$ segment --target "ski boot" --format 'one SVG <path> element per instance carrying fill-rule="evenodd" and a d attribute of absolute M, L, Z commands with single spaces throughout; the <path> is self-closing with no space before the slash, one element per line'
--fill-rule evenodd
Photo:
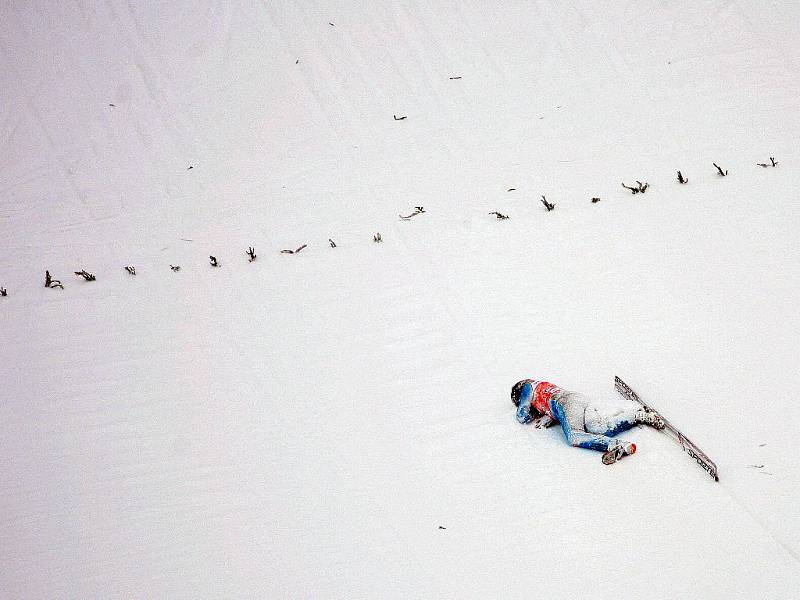
<path fill-rule="evenodd" d="M 635 453 L 636 449 L 636 445 L 634 443 L 622 442 L 611 447 L 602 455 L 602 460 L 603 464 L 608 465 L 613 464 L 625 456 Z"/>
<path fill-rule="evenodd" d="M 651 426 L 657 430 L 661 430 L 665 428 L 665 424 L 662 418 L 657 413 L 653 412 L 644 411 L 640 411 L 637 415 L 637 422 Z"/>

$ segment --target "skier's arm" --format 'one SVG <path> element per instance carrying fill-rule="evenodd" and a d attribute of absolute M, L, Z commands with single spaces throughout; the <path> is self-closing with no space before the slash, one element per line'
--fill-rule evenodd
<path fill-rule="evenodd" d="M 520 399 L 516 415 L 518 422 L 522 424 L 526 424 L 532 421 L 536 415 L 532 414 L 533 386 L 529 383 L 525 383 L 520 393 Z"/>
<path fill-rule="evenodd" d="M 557 421 L 550 416 L 546 414 L 541 416 L 534 419 L 533 423 L 534 427 L 539 428 L 548 428 L 557 423 Z"/>

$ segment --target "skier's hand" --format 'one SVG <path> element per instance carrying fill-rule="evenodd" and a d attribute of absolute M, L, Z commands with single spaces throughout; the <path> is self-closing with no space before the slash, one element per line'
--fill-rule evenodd
<path fill-rule="evenodd" d="M 536 418 L 533 422 L 534 428 L 546 428 L 553 424 L 554 420 L 548 415 L 544 415 Z"/>

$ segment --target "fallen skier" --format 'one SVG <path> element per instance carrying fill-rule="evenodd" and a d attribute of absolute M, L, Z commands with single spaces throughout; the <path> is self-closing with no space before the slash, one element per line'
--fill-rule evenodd
<path fill-rule="evenodd" d="M 664 422 L 658 415 L 631 404 L 620 405 L 610 409 L 582 394 L 564 390 L 551 383 L 528 379 L 515 383 L 511 392 L 512 401 L 517 407 L 516 419 L 522 424 L 532 423 L 536 428 L 543 428 L 560 423 L 566 439 L 570 445 L 604 452 L 602 459 L 603 464 L 611 464 L 623 457 L 636 452 L 636 444 L 615 438 L 616 435 L 641 423 L 660 429 L 664 429 Z"/>

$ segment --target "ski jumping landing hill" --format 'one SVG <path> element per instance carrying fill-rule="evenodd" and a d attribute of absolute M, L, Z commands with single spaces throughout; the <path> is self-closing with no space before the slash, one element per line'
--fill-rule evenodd
<path fill-rule="evenodd" d="M 68 3 L 4 3 L 0 11 L 0 285 L 9 290 L 0 300 L 0 498 L 0 597 L 399 597 L 788 598 L 800 590 L 797 444 L 798 402 L 798 165 L 800 57 L 797 6 L 790 4 L 616 2 L 613 8 L 569 8 L 539 1 L 492 9 L 485 3 L 357 2 L 99 3 L 78 0 Z M 616 372 L 716 460 L 722 481 L 715 483 L 669 440 L 650 429 L 629 432 L 638 454 L 607 468 L 597 453 L 567 448 L 558 430 L 537 431 L 517 425 L 507 393 L 517 379 L 538 376 L 587 393 L 611 396 Z M 65 290 L 43 288 L 44 269 L 65 282 Z M 648 181 L 647 194 L 631 195 L 621 184 Z M 83 268 L 98 276 L 92 283 L 71 274 Z M 252 244 L 259 258 L 250 264 L 243 252 Z M 757 167 L 773 155 L 779 167 Z M 401 222 L 418 205 L 426 212 Z M 545 212 L 540 195 L 557 206 Z"/>

